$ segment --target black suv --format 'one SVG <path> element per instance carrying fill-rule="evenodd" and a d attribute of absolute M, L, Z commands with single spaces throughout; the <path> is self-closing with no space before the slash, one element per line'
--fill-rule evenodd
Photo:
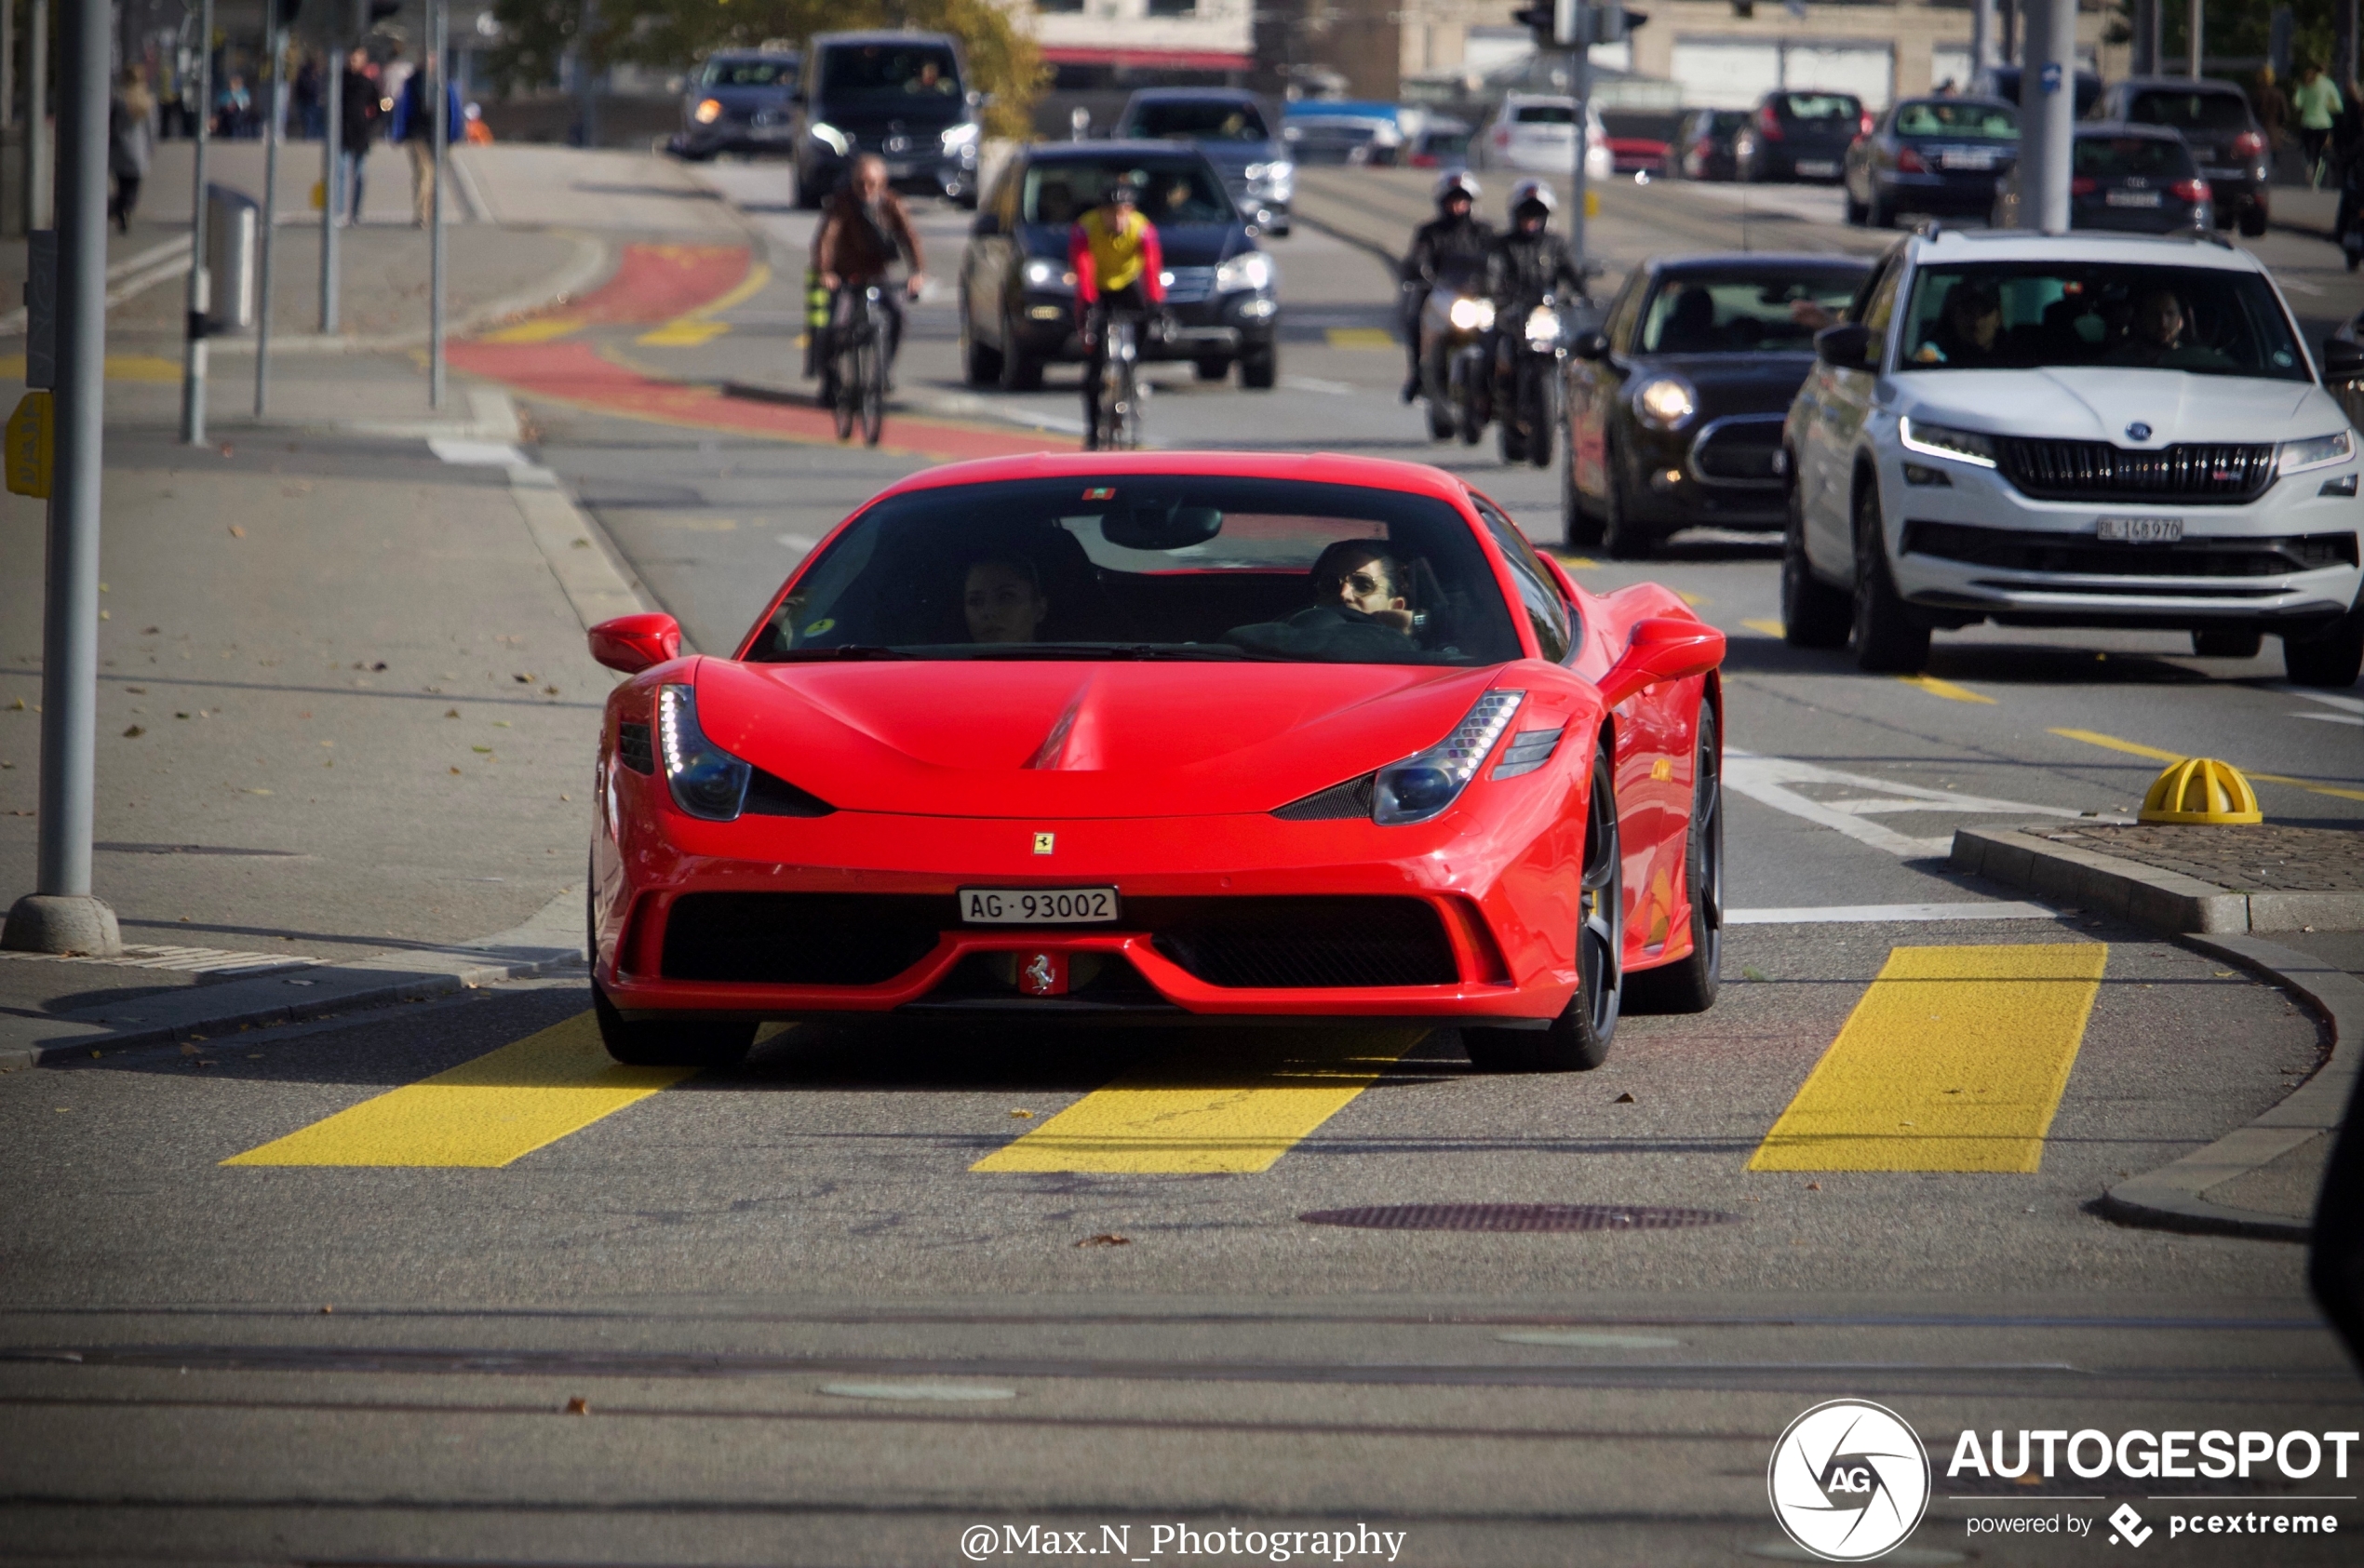
<path fill-rule="evenodd" d="M 1164 87 L 1136 90 L 1122 111 L 1115 134 L 1125 139 L 1183 141 L 1198 147 L 1218 169 L 1241 210 L 1264 232 L 1284 236 L 1289 234 L 1295 166 L 1266 108 L 1255 95 L 1241 89 Z"/>
<path fill-rule="evenodd" d="M 1849 144 L 1871 127 L 1860 100 L 1852 94 L 1817 91 L 1776 91 L 1765 95 L 1753 113 L 1749 125 L 1733 139 L 1737 178 L 1743 181 L 1812 181 L 1839 183 Z"/>
<path fill-rule="evenodd" d="M 1130 176 L 1141 189 L 1140 209 L 1157 228 L 1164 264 L 1166 306 L 1177 328 L 1170 341 L 1142 340 L 1143 359 L 1192 361 L 1202 381 L 1219 380 L 1236 362 L 1242 387 L 1269 390 L 1277 374 L 1278 276 L 1215 168 L 1199 150 L 1171 141 L 1033 143 L 1015 152 L 976 218 L 961 264 L 959 296 L 963 369 L 972 385 L 995 382 L 1014 391 L 1038 388 L 1047 361 L 1081 362 L 1085 356 L 1077 333 L 1075 281 L 1067 258 L 1070 230 L 1115 179 Z"/>
<path fill-rule="evenodd" d="M 2269 217 L 2270 150 L 2244 92 L 2236 84 L 2224 80 L 2140 76 L 2111 84 L 2102 92 L 2089 118 L 2162 127 L 2180 132 L 2211 190 L 2216 224 L 2226 228 L 2237 221 L 2240 234 L 2253 237 L 2265 234 Z"/>
<path fill-rule="evenodd" d="M 981 127 L 974 114 L 979 97 L 966 89 L 957 43 L 945 34 L 910 32 L 818 34 L 810 42 L 794 127 L 798 202 L 813 209 L 839 184 L 854 156 L 874 153 L 885 159 L 893 187 L 908 193 L 937 194 L 972 208 L 976 206 Z"/>
<path fill-rule="evenodd" d="M 722 153 L 782 152 L 792 146 L 792 105 L 801 61 L 795 52 L 718 51 L 704 61 L 685 93 L 682 127 L 669 147 L 678 156 L 702 161 Z"/>

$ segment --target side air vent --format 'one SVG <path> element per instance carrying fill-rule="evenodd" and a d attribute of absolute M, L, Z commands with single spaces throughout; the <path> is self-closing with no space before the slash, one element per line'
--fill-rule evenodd
<path fill-rule="evenodd" d="M 1503 751 L 1492 777 L 1498 780 L 1519 776 L 1538 770 L 1552 755 L 1564 732 L 1564 727 L 1549 730 L 1531 730 L 1515 733 Z"/>
<path fill-rule="evenodd" d="M 654 755 L 651 725 L 646 722 L 624 721 L 618 725 L 617 755 L 620 761 L 630 770 L 645 775 L 654 772 Z"/>
<path fill-rule="evenodd" d="M 1283 820 L 1296 821 L 1343 820 L 1370 817 L 1372 809 L 1376 774 L 1366 773 L 1276 809 L 1270 813 Z"/>

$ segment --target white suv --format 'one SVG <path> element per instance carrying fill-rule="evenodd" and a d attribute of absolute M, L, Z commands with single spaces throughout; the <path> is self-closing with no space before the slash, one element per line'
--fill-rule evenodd
<path fill-rule="evenodd" d="M 1931 630 L 1979 623 L 2188 629 L 2201 656 L 2253 657 L 2266 631 L 2281 636 L 2290 679 L 2314 686 L 2351 686 L 2364 659 L 2358 436 L 2316 372 L 2286 302 L 2256 259 L 2206 236 L 2165 238 L 1941 232 L 1904 239 L 1882 260 L 1842 323 L 1817 335 L 1818 360 L 1793 404 L 1782 433 L 1791 506 L 1781 577 L 1786 637 L 1796 646 L 1838 647 L 1853 637 L 1863 669 L 1911 672 L 1925 664 Z M 2364 354 L 2338 342 L 2325 347 L 2333 381 L 2364 376 Z"/>
<path fill-rule="evenodd" d="M 1506 168 L 1521 172 L 1566 177 L 1571 171 L 1575 150 L 1575 101 L 1571 97 L 1513 93 L 1507 95 L 1492 124 L 1471 146 L 1474 160 L 1483 168 Z M 1586 168 L 1588 181 L 1605 181 L 1613 177 L 1614 162 L 1599 111 L 1588 103 Z"/>

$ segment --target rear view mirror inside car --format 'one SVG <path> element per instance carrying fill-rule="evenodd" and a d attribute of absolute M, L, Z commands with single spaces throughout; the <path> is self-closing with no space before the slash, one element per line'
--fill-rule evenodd
<path fill-rule="evenodd" d="M 1123 548 L 1152 551 L 1178 550 L 1207 543 L 1219 533 L 1224 515 L 1216 507 L 1186 504 L 1171 498 L 1139 497 L 1111 508 L 1102 520 L 1102 534 L 1109 543 Z"/>

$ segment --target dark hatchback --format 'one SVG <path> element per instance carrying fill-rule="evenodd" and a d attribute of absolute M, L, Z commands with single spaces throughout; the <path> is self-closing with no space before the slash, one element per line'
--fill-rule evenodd
<path fill-rule="evenodd" d="M 2073 229 L 2165 234 L 2211 229 L 2214 220 L 2210 185 L 2199 175 L 2191 152 L 2178 133 L 2163 127 L 2103 122 L 2079 122 L 2074 137 L 2070 185 L 2070 225 Z M 2033 228 L 2035 216 L 2022 211 L 2020 171 L 2015 168 L 1999 190 L 1991 222 L 1997 228 Z"/>
<path fill-rule="evenodd" d="M 2181 135 L 2196 159 L 2200 176 L 2210 183 L 2216 222 L 2222 228 L 2237 223 L 2241 234 L 2252 237 L 2265 234 L 2270 212 L 2267 183 L 2271 171 L 2266 140 L 2240 87 L 2223 80 L 2149 77 L 2112 83 L 2097 101 L 2091 118 L 2170 127 Z"/>
<path fill-rule="evenodd" d="M 1748 111 L 1703 109 L 1686 114 L 1679 123 L 1670 149 L 1667 176 L 1709 181 L 1730 181 L 1738 178 L 1734 146 L 1737 138 L 1753 118 Z"/>
<path fill-rule="evenodd" d="M 854 156 L 874 153 L 886 160 L 892 185 L 906 193 L 937 194 L 973 208 L 976 204 L 981 127 L 974 114 L 977 98 L 966 89 L 956 43 L 947 35 L 920 32 L 817 34 L 810 42 L 793 135 L 799 205 L 815 208 L 839 185 Z"/>
<path fill-rule="evenodd" d="M 1601 547 L 1619 559 L 1647 556 L 1659 540 L 1686 527 L 1707 526 L 1759 531 L 1779 529 L 1786 520 L 1780 436 L 1787 411 L 1814 360 L 1813 334 L 1845 314 L 1870 271 L 1868 261 L 1833 255 L 1722 254 L 1653 261 L 1634 269 L 1609 306 L 1604 329 L 1578 338 L 1569 363 L 1562 507 L 1565 536 L 1571 548 Z"/>
<path fill-rule="evenodd" d="M 1954 96 L 1908 100 L 1895 105 L 1848 151 L 1845 179 L 1847 221 L 1884 229 L 1905 212 L 1941 216 L 1987 215 L 1995 205 L 1995 182 L 2016 161 L 2019 134 L 2017 109 L 2002 101 Z"/>
<path fill-rule="evenodd" d="M 1847 149 L 1854 140 L 1869 128 L 1870 118 L 1855 95 L 1832 92 L 1777 91 L 1765 95 L 1752 114 L 1749 124 L 1735 137 L 1736 178 L 1744 181 L 1819 181 L 1835 183 L 1841 179 Z"/>
<path fill-rule="evenodd" d="M 1040 386 L 1045 364 L 1083 360 L 1075 315 L 1075 282 L 1067 259 L 1069 230 L 1117 177 L 1131 176 L 1142 188 L 1140 208 L 1158 229 L 1164 266 L 1167 308 L 1177 328 L 1170 341 L 1142 340 L 1142 358 L 1193 362 L 1201 380 L 1218 380 L 1236 363 L 1243 387 L 1269 390 L 1277 376 L 1278 275 L 1215 168 L 1198 150 L 1164 141 L 1031 143 L 1014 154 L 977 216 L 961 262 L 959 299 L 963 369 L 969 382 L 1027 391 Z"/>
<path fill-rule="evenodd" d="M 1217 168 L 1240 210 L 1263 232 L 1285 236 L 1289 232 L 1295 166 L 1262 102 L 1244 90 L 1208 88 L 1153 88 L 1135 91 L 1120 115 L 1116 134 L 1121 139 L 1179 141 L 1199 148 Z"/>
<path fill-rule="evenodd" d="M 782 153 L 793 148 L 793 105 L 801 61 L 795 52 L 719 51 L 705 60 L 684 97 L 682 128 L 669 147 L 678 155 L 699 161 L 724 153 Z"/>

